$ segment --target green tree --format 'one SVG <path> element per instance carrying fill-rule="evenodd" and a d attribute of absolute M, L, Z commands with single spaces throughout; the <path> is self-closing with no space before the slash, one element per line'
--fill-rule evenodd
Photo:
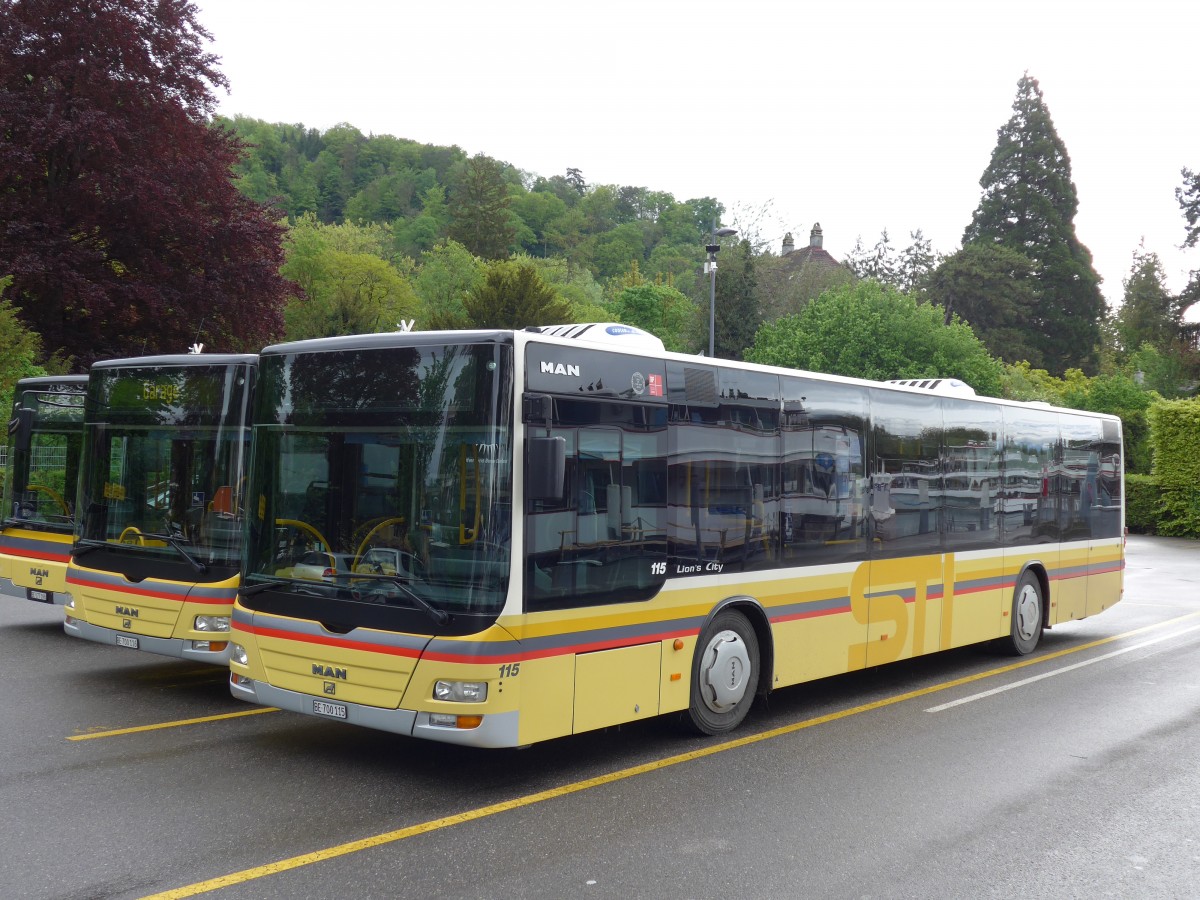
<path fill-rule="evenodd" d="M 17 311 L 9 299 L 2 295 L 12 282 L 12 276 L 0 277 L 0 403 L 7 421 L 8 412 L 12 407 L 12 391 L 17 381 L 21 378 L 47 374 L 46 370 L 34 362 L 42 355 L 41 337 L 24 326 L 18 317 Z"/>
<path fill-rule="evenodd" d="M 1026 360 L 1035 366 L 1045 365 L 1040 345 L 1032 340 L 1025 323 L 1036 314 L 1038 295 L 1034 263 L 1018 251 L 996 244 L 975 243 L 966 245 L 945 259 L 924 282 L 925 297 L 944 308 L 947 325 L 955 314 L 967 323 L 992 354 L 1008 362 Z"/>
<path fill-rule="evenodd" d="M 1122 349 L 1128 353 L 1148 344 L 1161 350 L 1170 347 L 1178 337 L 1181 310 L 1177 307 L 1177 299 L 1165 286 L 1165 274 L 1157 254 L 1146 251 L 1143 243 L 1134 254 L 1130 273 L 1124 281 L 1124 299 L 1116 317 L 1116 333 Z"/>
<path fill-rule="evenodd" d="M 933 250 L 931 240 L 924 237 L 922 228 L 910 233 L 911 243 L 901 251 L 895 267 L 896 285 L 902 290 L 907 292 L 919 289 L 928 279 L 939 263 L 938 254 Z"/>
<path fill-rule="evenodd" d="M 280 272 L 301 288 L 298 294 L 290 299 L 284 310 L 285 336 L 290 340 L 337 335 L 397 330 L 402 320 L 419 316 L 419 306 L 416 295 L 405 274 L 381 255 L 391 252 L 390 230 L 383 226 L 322 225 L 309 215 L 291 229 L 285 239 L 286 260 Z"/>
<path fill-rule="evenodd" d="M 570 304 L 540 277 L 534 264 L 529 260 L 503 261 L 490 262 L 482 283 L 473 288 L 464 300 L 464 308 L 469 326 L 476 328 L 517 328 L 568 323 L 572 321 Z"/>
<path fill-rule="evenodd" d="M 997 145 L 980 182 L 984 193 L 964 236 L 964 244 L 998 244 L 1024 253 L 1036 266 L 1039 289 L 1037 315 L 1026 324 L 1030 343 L 1040 347 L 1042 358 L 1064 368 L 1075 366 L 1095 372 L 1101 338 L 1100 325 L 1105 309 L 1090 251 L 1077 239 L 1074 220 L 1079 205 L 1068 153 L 1054 126 L 1037 81 L 1026 73 L 1020 80 L 1011 118 L 999 129 Z"/>
<path fill-rule="evenodd" d="M 450 329 L 466 327 L 468 322 L 464 301 L 483 281 L 487 268 L 485 263 L 460 244 L 451 240 L 443 240 L 423 255 L 415 278 L 414 287 L 426 313 L 425 320 L 417 322 L 420 330 Z"/>
<path fill-rule="evenodd" d="M 1149 475 L 1152 461 L 1149 439 L 1148 409 L 1156 402 L 1162 399 L 1156 392 L 1146 390 L 1126 374 L 1098 375 L 1072 385 L 1065 391 L 1062 402 L 1066 407 L 1116 415 L 1122 419 L 1126 472 Z"/>
<path fill-rule="evenodd" d="M 1182 247 L 1192 249 L 1200 242 L 1200 172 L 1194 172 L 1185 167 L 1181 171 L 1183 185 L 1176 189 L 1176 197 L 1186 222 L 1185 237 Z M 1181 314 L 1195 304 L 1200 302 L 1200 268 L 1191 271 L 1189 281 L 1179 298 L 1179 308 Z"/>
<path fill-rule="evenodd" d="M 607 321 L 611 316 L 605 305 L 603 288 L 595 280 L 590 269 L 584 266 L 574 265 L 561 256 L 545 259 L 534 257 L 516 257 L 516 259 L 526 259 L 534 265 L 540 277 L 563 299 L 569 303 L 571 311 L 570 321 L 581 322 L 594 322 Z"/>
<path fill-rule="evenodd" d="M 1001 389 L 1002 364 L 992 357 L 967 325 L 955 318 L 947 326 L 943 310 L 870 279 L 832 289 L 808 304 L 800 313 L 760 327 L 747 361 L 871 379 L 955 377 L 967 382 L 981 395 L 998 396 Z"/>
<path fill-rule="evenodd" d="M 714 354 L 719 358 L 739 360 L 754 340 L 755 333 L 762 320 L 752 249 L 749 240 L 741 240 L 733 247 L 726 250 L 717 269 Z"/>
<path fill-rule="evenodd" d="M 451 189 L 448 209 L 450 218 L 449 236 L 469 249 L 472 253 L 485 259 L 505 259 L 515 238 L 515 231 L 509 213 L 511 202 L 508 187 L 501 164 L 481 153 L 463 162 Z"/>
<path fill-rule="evenodd" d="M 689 298 L 674 288 L 646 283 L 623 288 L 610 308 L 613 317 L 621 323 L 635 326 L 651 333 L 660 338 L 667 350 L 675 352 L 691 352 L 694 343 L 690 334 L 690 330 L 698 312 L 696 304 Z"/>

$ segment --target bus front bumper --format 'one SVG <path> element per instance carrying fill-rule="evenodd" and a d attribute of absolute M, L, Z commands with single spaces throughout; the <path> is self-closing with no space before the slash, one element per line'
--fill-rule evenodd
<path fill-rule="evenodd" d="M 217 651 L 196 649 L 192 640 L 173 638 L 160 638 L 116 630 L 94 625 L 69 614 L 64 623 L 64 632 L 69 635 L 98 643 L 140 650 L 165 656 L 223 666 L 228 666 L 230 651 L 227 634 L 219 634 L 214 636 L 224 638 L 225 647 Z"/>
<path fill-rule="evenodd" d="M 230 679 L 230 692 L 235 698 L 323 719 L 350 723 L 403 735 L 447 743 L 484 748 L 518 747 L 518 711 L 487 714 L 479 726 L 469 729 L 432 725 L 429 713 L 402 709 L 386 709 L 342 701 L 332 697 L 327 701 L 311 695 L 284 689 L 233 674 Z M 329 710 L 329 714 L 318 712 L 321 708 Z"/>

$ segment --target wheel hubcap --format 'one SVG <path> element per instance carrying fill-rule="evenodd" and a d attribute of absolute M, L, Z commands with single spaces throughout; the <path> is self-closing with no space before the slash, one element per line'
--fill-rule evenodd
<path fill-rule="evenodd" d="M 741 636 L 731 630 L 725 630 L 714 636 L 705 649 L 700 671 L 701 693 L 707 707 L 715 713 L 725 713 L 736 707 L 746 693 L 751 665 L 747 647 Z"/>
<path fill-rule="evenodd" d="M 1023 640 L 1033 639 L 1040 625 L 1040 606 L 1037 591 L 1029 584 L 1023 586 L 1017 598 L 1015 611 L 1017 632 Z"/>

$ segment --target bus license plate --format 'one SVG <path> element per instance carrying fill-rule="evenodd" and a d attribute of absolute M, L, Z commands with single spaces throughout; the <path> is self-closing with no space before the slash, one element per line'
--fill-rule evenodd
<path fill-rule="evenodd" d="M 119 646 L 125 647 L 133 649 L 138 649 L 139 645 L 138 638 L 123 634 L 115 634 L 115 643 Z"/>
<path fill-rule="evenodd" d="M 343 704 L 330 703 L 318 700 L 314 700 L 313 707 L 314 713 L 318 715 L 331 717 L 341 719 L 347 719 L 347 707 Z"/>
<path fill-rule="evenodd" d="M 54 596 L 52 592 L 44 590 L 29 588 L 27 591 L 27 599 L 38 602 L 47 603 L 54 603 Z"/>

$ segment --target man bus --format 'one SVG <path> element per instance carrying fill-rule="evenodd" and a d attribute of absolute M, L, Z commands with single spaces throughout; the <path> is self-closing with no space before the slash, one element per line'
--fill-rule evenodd
<path fill-rule="evenodd" d="M 85 407 L 84 458 L 80 479 L 78 523 L 66 581 L 74 597 L 66 607 L 65 631 L 70 635 L 102 643 L 221 665 L 227 662 L 230 613 L 239 581 L 245 459 L 257 356 L 241 354 L 198 354 L 110 360 L 92 366 Z"/>
<path fill-rule="evenodd" d="M 430 332 L 329 338 L 268 347 L 262 352 L 247 503 L 244 585 L 233 614 L 231 692 L 248 701 L 434 740 L 487 747 L 514 746 L 675 712 L 702 734 L 721 734 L 740 724 L 754 698 L 776 688 L 954 647 L 991 640 L 1021 655 L 1034 650 L 1044 629 L 1100 612 L 1121 597 L 1123 562 L 1121 430 L 1117 417 L 939 392 L 938 385 L 889 384 L 667 353 L 656 339 L 629 327 L 593 325 L 519 331 Z M 345 560 L 318 574 L 298 562 L 313 551 Z"/>
<path fill-rule="evenodd" d="M 0 526 L 0 577 L 10 580 L 12 595 L 50 604 L 67 603 L 65 576 L 74 532 L 74 517 L 83 424 L 83 406 L 87 375 L 24 378 L 15 385 L 5 476 L 3 522 Z"/>

